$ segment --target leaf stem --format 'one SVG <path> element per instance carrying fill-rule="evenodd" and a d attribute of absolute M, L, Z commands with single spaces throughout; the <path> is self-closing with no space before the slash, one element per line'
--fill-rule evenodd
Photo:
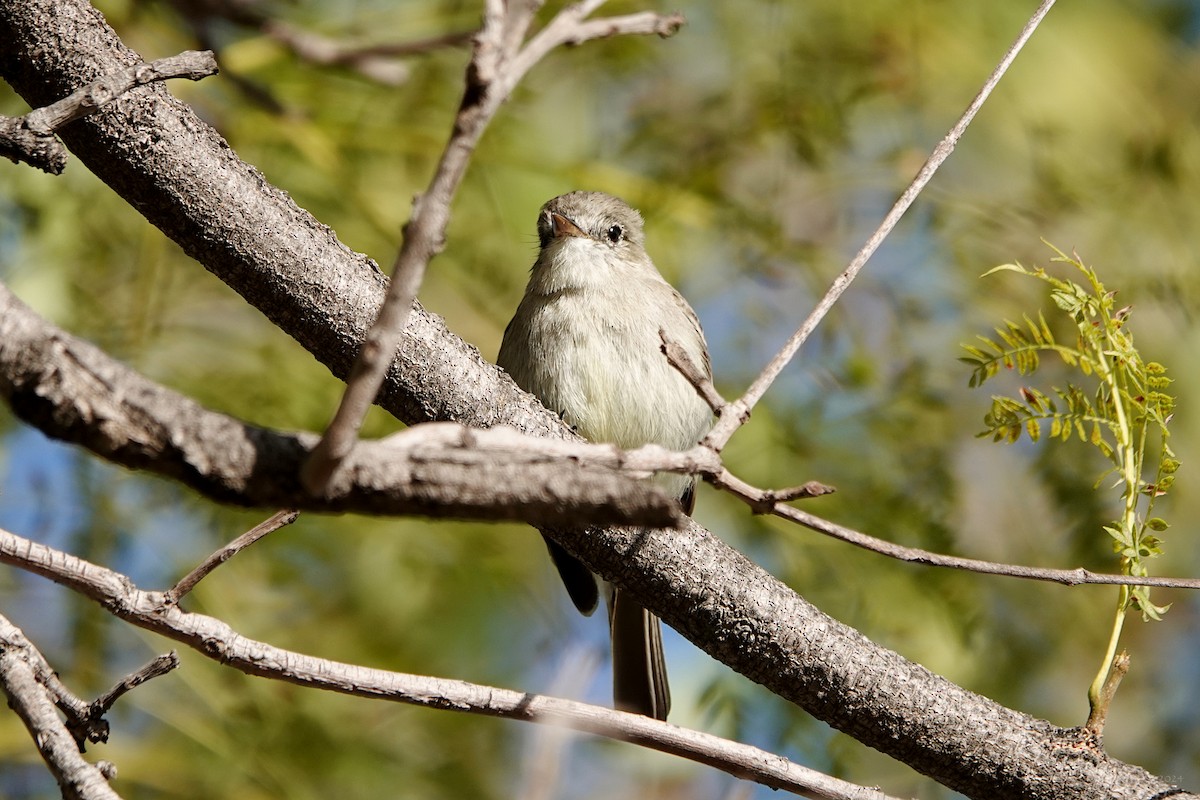
<path fill-rule="evenodd" d="M 1109 641 L 1104 660 L 1089 689 L 1088 694 L 1090 712 L 1086 728 L 1097 735 L 1101 734 L 1108 712 L 1108 708 L 1114 693 L 1106 690 L 1116 657 L 1119 642 L 1127 612 L 1130 591 L 1127 586 L 1121 586 Z"/>

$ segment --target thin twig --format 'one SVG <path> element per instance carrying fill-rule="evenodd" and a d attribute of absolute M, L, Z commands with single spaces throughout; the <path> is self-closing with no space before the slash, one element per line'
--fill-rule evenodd
<path fill-rule="evenodd" d="M 111 689 L 92 703 L 93 715 L 101 716 L 109 711 L 118 699 L 128 692 L 154 678 L 163 676 L 179 667 L 180 661 L 177 652 L 173 651 L 159 656 L 123 678 Z"/>
<path fill-rule="evenodd" d="M 585 27 L 582 20 L 604 1 L 584 0 L 563 9 L 522 49 L 520 30 L 528 24 L 534 5 L 516 5 L 514 21 L 510 25 L 507 6 L 496 1 L 487 4 L 482 28 L 476 36 L 474 52 L 467 69 L 466 86 L 451 135 L 427 191 L 414 200 L 412 217 L 404 229 L 403 241 L 392 271 L 392 278 L 385 300 L 350 372 L 345 392 L 333 419 L 302 473 L 304 484 L 313 494 L 321 495 L 355 443 L 362 421 L 377 395 L 397 349 L 429 261 L 443 248 L 451 203 L 478 142 L 492 118 L 526 72 L 551 49 L 565 43 L 578 44 L 589 39 L 626 33 L 665 33 L 663 26 L 648 26 L 642 14 L 605 20 L 606 25 Z"/>
<path fill-rule="evenodd" d="M 733 403 L 743 413 L 722 415 L 703 441 L 717 451 L 722 450 L 753 408 L 817 326 L 846 290 L 943 163 L 947 159 L 985 101 L 1053 5 L 1055 0 L 1044 0 L 958 121 L 938 144 L 910 184 L 848 266 L 835 280 L 816 307 L 741 397 Z"/>
<path fill-rule="evenodd" d="M 385 85 L 398 85 L 408 76 L 408 69 L 399 59 L 449 47 L 459 47 L 471 42 L 473 31 L 460 31 L 442 34 L 418 40 L 388 43 L 366 44 L 348 42 L 307 31 L 278 19 L 266 18 L 259 25 L 259 30 L 288 47 L 296 57 L 312 64 L 339 66 L 355 70 L 364 76 Z"/>
<path fill-rule="evenodd" d="M 655 35 L 666 38 L 677 32 L 684 22 L 683 16 L 677 13 L 665 14 L 645 12 L 593 20 L 584 19 L 602 2 L 579 2 L 565 8 L 544 28 L 532 37 L 527 45 L 515 58 L 514 73 L 523 74 L 552 50 L 562 45 L 578 45 L 593 39 L 624 35 Z"/>
<path fill-rule="evenodd" d="M 281 510 L 216 551 L 209 556 L 165 593 L 165 602 L 175 604 L 194 589 L 197 584 L 218 567 L 243 550 L 278 529 L 294 523 L 299 515 L 299 510 Z"/>
<path fill-rule="evenodd" d="M 1141 585 L 1167 588 L 1200 589 L 1200 579 L 1159 577 L 1098 573 L 1083 568 L 1067 569 L 1042 568 L 957 557 L 899 545 L 835 523 L 781 502 L 777 493 L 756 488 L 726 471 L 706 477 L 713 485 L 740 498 L 759 513 L 769 513 L 797 523 L 814 531 L 884 556 L 907 562 L 974 572 L 1050 582 L 1071 586 L 1087 584 L 1120 585 Z"/>
<path fill-rule="evenodd" d="M 53 136 L 55 132 L 68 123 L 93 113 L 132 89 L 153 82 L 176 78 L 185 78 L 195 81 L 219 72 L 212 51 L 186 51 L 177 55 L 146 63 L 134 65 L 105 75 L 52 104 L 34 110 L 20 118 L 0 117 L 0 154 L 14 161 L 22 161 L 52 174 L 60 174 L 65 167 L 66 159 L 65 147 Z"/>
<path fill-rule="evenodd" d="M 218 618 L 187 612 L 162 602 L 162 594 L 138 589 L 127 576 L 0 529 L 0 561 L 49 578 L 88 597 L 119 618 L 185 644 L 205 656 L 246 673 L 345 694 L 529 722 L 553 724 L 627 742 L 686 758 L 770 787 L 832 800 L 894 800 L 880 791 L 841 781 L 757 748 L 638 715 L 557 698 L 446 679 L 397 673 L 312 657 L 244 637 Z"/>
<path fill-rule="evenodd" d="M 797 486 L 764 491 L 764 499 L 772 504 L 813 498 L 835 493 L 835 487 L 813 480 Z"/>
<path fill-rule="evenodd" d="M 123 678 L 111 689 L 83 709 L 83 713 L 67 713 L 67 727 L 76 741 L 81 752 L 85 750 L 85 743 L 103 743 L 108 741 L 110 726 L 104 717 L 118 699 L 131 690 L 153 678 L 164 675 L 181 665 L 178 656 L 174 650 L 169 653 L 159 656 L 147 664 Z"/>
<path fill-rule="evenodd" d="M 728 404 L 724 397 L 719 393 L 709 375 L 695 363 L 682 345 L 677 341 L 670 337 L 665 328 L 660 328 L 661 349 L 668 361 L 694 388 L 716 414 L 721 414 Z"/>

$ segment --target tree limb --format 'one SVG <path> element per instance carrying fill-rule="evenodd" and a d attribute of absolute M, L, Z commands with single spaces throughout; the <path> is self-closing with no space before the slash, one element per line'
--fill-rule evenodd
<path fill-rule="evenodd" d="M 283 507 L 318 511 L 443 516 L 471 519 L 518 519 L 536 524 L 578 525 L 591 519 L 662 526 L 678 526 L 683 517 L 670 497 L 645 480 L 647 466 L 686 462 L 687 457 L 648 447 L 629 455 L 612 446 L 573 442 L 548 442 L 507 429 L 474 430 L 450 423 L 415 426 L 382 441 L 360 443 L 324 496 L 313 497 L 297 478 L 317 439 L 313 434 L 282 432 L 254 426 L 206 409 L 194 401 L 153 382 L 92 346 L 50 325 L 0 285 L 0 392 L 19 417 L 58 438 L 81 444 L 111 461 L 178 479 L 216 501 L 246 506 Z"/>
<path fill-rule="evenodd" d="M 832 800 L 894 800 L 881 792 L 838 780 L 757 748 L 638 715 L 572 701 L 446 679 L 384 671 L 309 656 L 244 637 L 218 618 L 182 611 L 162 593 L 140 590 L 124 575 L 0 529 L 0 560 L 50 579 L 92 599 L 118 618 L 186 645 L 209 658 L 249 674 L 344 694 L 522 721 L 549 723 L 632 743 L 701 763 L 770 787 Z M 0 677 L 3 677 L 4 653 L 0 650 Z M 4 628 L 0 623 L 0 647 L 4 646 Z"/>
<path fill-rule="evenodd" d="M 8 698 L 8 703 L 21 719 L 67 800 L 120 800 L 118 796 L 108 783 L 107 777 L 100 767 L 84 760 L 77 742 L 58 715 L 50 692 L 37 678 L 38 664 L 45 664 L 41 655 L 9 620 L 0 615 L 0 684 Z"/>

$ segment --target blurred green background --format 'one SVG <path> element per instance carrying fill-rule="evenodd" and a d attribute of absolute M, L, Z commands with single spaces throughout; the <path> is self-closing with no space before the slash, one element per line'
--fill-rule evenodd
<path fill-rule="evenodd" d="M 1200 290 L 1195 231 L 1200 230 L 1200 2 L 1091 0 L 1055 8 L 942 171 L 729 447 L 727 464 L 748 481 L 776 487 L 818 478 L 840 491 L 805 508 L 893 541 L 967 556 L 1046 566 L 1116 569 L 1101 525 L 1116 515 L 1117 493 L 1092 490 L 1103 464 L 1084 446 L 998 446 L 977 438 L 988 395 L 967 389 L 959 346 L 1003 319 L 1050 306 L 1036 281 L 979 275 L 999 262 L 1049 263 L 1043 239 L 1080 254 L 1134 311 L 1131 327 L 1145 356 L 1169 365 L 1179 400 L 1172 443 L 1185 466 L 1160 512 L 1173 523 L 1156 574 L 1200 575 L 1200 500 L 1189 489 L 1200 454 L 1196 352 Z M 687 0 L 657 9 L 683 11 L 689 22 L 674 39 L 624 38 L 555 52 L 528 76 L 486 135 L 455 203 L 447 250 L 433 262 L 420 299 L 491 359 L 535 257 L 535 212 L 548 197 L 578 187 L 618 193 L 645 213 L 650 254 L 697 309 L 708 335 L 719 388 L 739 393 L 817 301 L 977 90 L 1036 4 L 910 0 L 709 3 Z M 774 794 L 699 766 L 624 745 L 499 721 L 333 696 L 247 677 L 184 651 L 182 669 L 135 691 L 112 712 L 113 742 L 93 750 L 120 768 L 115 788 L 128 798 L 508 798 L 765 798 Z M 309 515 L 233 560 L 205 582 L 187 605 L 277 645 L 339 660 L 609 702 L 604 624 L 576 616 L 530 528 Z M 44 315 L 154 378 L 219 410 L 271 427 L 321 429 L 341 388 L 313 359 L 73 162 L 61 178 L 6 164 L 0 180 L 0 278 Z M 1086 720 L 1086 688 L 1103 652 L 1115 589 L 1062 587 L 902 565 L 766 518 L 704 488 L 697 519 L 835 617 L 968 688 L 1065 727 Z M 220 77 L 171 85 L 249 161 L 355 248 L 390 266 L 413 195 L 427 184 L 457 105 L 467 51 L 450 47 L 398 61 L 403 80 L 386 86 L 351 69 L 308 64 L 253 26 L 224 20 L 205 28 L 224 68 Z M 219 508 L 172 484 L 123 471 L 40 436 L 0 408 L 0 526 L 127 572 L 144 588 L 165 587 L 216 546 L 267 515 Z M 739 739 L 895 795 L 955 796 L 790 707 L 668 633 L 675 721 Z M 1161 624 L 1130 620 L 1125 641 L 1134 658 L 1105 732 L 1110 753 L 1196 788 L 1200 776 L 1200 599 L 1168 590 L 1154 597 L 1174 605 Z M 27 632 L 80 694 L 94 694 L 171 643 L 132 629 L 41 579 L 1 570 L 0 609 Z M 264 16 L 337 39 L 390 44 L 469 30 L 478 25 L 480 2 L 293 1 L 250 5 Z M 96 3 L 127 43 L 149 60 L 199 45 L 196 31 L 171 4 L 114 0 Z M 0 793 L 12 798 L 56 797 L 58 793 L 15 717 L 0 714 Z M 0 114 L 28 110 L 6 87 L 0 87 Z M 398 427 L 379 411 L 368 422 L 372 436 Z M 605 14 L 645 7 L 617 1 Z"/>

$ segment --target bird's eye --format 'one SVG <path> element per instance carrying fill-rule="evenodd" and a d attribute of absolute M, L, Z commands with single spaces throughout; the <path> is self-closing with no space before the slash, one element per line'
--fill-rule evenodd
<path fill-rule="evenodd" d="M 607 237 L 612 243 L 616 244 L 622 239 L 624 231 L 620 225 L 612 225 L 606 232 Z"/>

